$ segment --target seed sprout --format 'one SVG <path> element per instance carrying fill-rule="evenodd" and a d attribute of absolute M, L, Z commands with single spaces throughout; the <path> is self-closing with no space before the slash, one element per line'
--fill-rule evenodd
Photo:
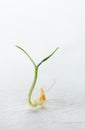
<path fill-rule="evenodd" d="M 52 55 L 53 57 L 53 54 L 60 48 L 57 47 L 50 55 L 45 58 L 38 64 L 36 64 L 29 54 L 22 48 L 20 46 L 16 45 L 16 47 L 22 51 L 22 53 L 23 51 L 25 55 L 26 54 L 28 58 L 29 58 L 32 63 L 34 67 L 34 78 L 31 86 L 28 94 L 28 102 L 30 106 L 35 107 L 42 106 L 46 99 L 45 95 L 44 90 L 43 88 L 40 88 L 40 97 L 36 100 L 33 101 L 32 98 L 32 94 L 36 84 L 38 75 L 38 70 L 42 63 L 43 63 L 48 60 Z"/>

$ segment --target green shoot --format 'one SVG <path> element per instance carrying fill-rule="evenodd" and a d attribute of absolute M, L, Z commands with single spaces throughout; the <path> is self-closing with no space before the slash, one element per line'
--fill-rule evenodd
<path fill-rule="evenodd" d="M 44 91 L 42 87 L 40 90 L 40 94 L 41 92 L 39 99 L 37 101 L 33 101 L 32 98 L 32 94 L 37 81 L 38 73 L 38 69 L 41 64 L 45 62 L 52 56 L 53 56 L 53 54 L 60 48 L 57 48 L 49 55 L 45 58 L 37 65 L 36 65 L 34 61 L 31 57 L 24 49 L 17 45 L 16 46 L 17 48 L 21 50 L 24 54 L 26 54 L 28 58 L 29 58 L 32 63 L 34 67 L 34 78 L 31 86 L 28 94 L 28 104 L 29 102 L 30 106 L 35 107 L 41 106 L 44 102 L 46 98 L 45 97 Z"/>

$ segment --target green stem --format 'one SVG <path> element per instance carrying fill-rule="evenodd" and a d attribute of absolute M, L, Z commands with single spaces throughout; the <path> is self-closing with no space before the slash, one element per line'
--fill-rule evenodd
<path fill-rule="evenodd" d="M 31 100 L 32 93 L 34 89 L 37 79 L 38 75 L 38 69 L 39 68 L 35 67 L 34 75 L 34 79 L 31 87 L 29 91 L 28 98 L 28 102 L 32 107 L 36 107 L 37 105 L 37 103 L 33 103 Z"/>
<path fill-rule="evenodd" d="M 30 88 L 28 95 L 28 104 L 29 102 L 30 106 L 35 107 L 39 106 L 43 104 L 43 101 L 40 102 L 38 101 L 33 102 L 32 99 L 31 99 L 34 88 L 35 87 L 38 76 L 38 67 L 35 67 L 34 75 L 34 79 L 31 87 Z"/>

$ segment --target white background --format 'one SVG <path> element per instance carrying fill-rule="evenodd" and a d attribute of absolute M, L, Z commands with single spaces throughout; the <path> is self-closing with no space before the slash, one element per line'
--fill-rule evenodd
<path fill-rule="evenodd" d="M 42 128 L 42 130 L 46 129 L 71 130 L 80 130 L 85 129 L 85 78 L 84 80 L 85 74 L 85 35 L 84 37 L 85 31 L 85 4 L 84 0 L 70 0 L 72 1 L 66 0 L 0 0 L 0 129 L 3 130 L 7 129 L 12 130 L 19 130 L 23 129 L 28 130 L 28 129 L 33 130 Z M 28 51 L 37 64 L 41 60 L 51 52 L 57 47 L 59 47 L 58 51 L 47 63 L 43 64 L 39 70 L 39 78 L 38 82 L 36 86 L 37 92 L 39 93 L 38 87 L 43 87 L 47 89 L 55 79 L 56 83 L 51 90 L 47 92 L 47 105 L 45 107 L 46 109 L 33 110 L 33 111 L 29 110 L 29 106 L 27 106 L 27 98 L 28 90 L 30 87 L 33 77 L 33 67 L 28 58 L 15 47 L 15 45 L 19 45 Z"/>

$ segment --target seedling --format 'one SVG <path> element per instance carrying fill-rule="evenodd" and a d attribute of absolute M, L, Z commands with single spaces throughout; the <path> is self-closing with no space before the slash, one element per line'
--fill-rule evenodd
<path fill-rule="evenodd" d="M 26 54 L 28 58 L 29 58 L 32 63 L 34 67 L 34 79 L 29 91 L 28 96 L 28 104 L 29 102 L 30 106 L 35 107 L 42 106 L 44 102 L 46 99 L 45 95 L 44 90 L 43 88 L 40 88 L 40 95 L 39 99 L 33 101 L 32 98 L 32 94 L 35 87 L 38 75 L 38 70 L 41 64 L 48 60 L 52 55 L 53 57 L 53 54 L 60 48 L 57 47 L 50 55 L 45 58 L 38 64 L 36 64 L 29 54 L 22 48 L 20 46 L 16 45 L 16 47 Z"/>

